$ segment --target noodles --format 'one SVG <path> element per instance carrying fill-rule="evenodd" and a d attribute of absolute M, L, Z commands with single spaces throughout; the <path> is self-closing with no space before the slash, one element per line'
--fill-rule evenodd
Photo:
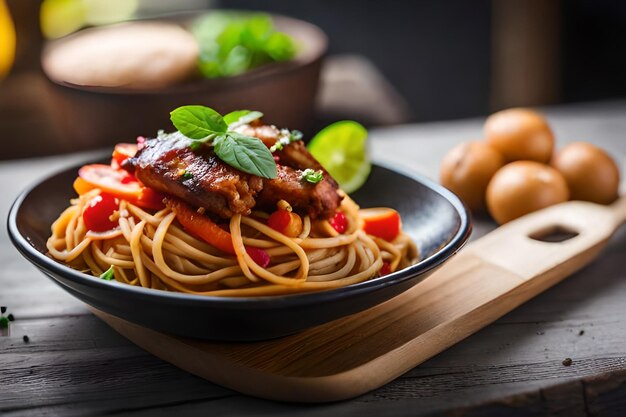
<path fill-rule="evenodd" d="M 228 225 L 235 255 L 222 252 L 187 232 L 177 220 L 177 213 L 170 208 L 148 211 L 125 200 L 120 201 L 119 209 L 110 219 L 118 224 L 112 231 L 97 233 L 88 230 L 83 219 L 83 214 L 91 199 L 98 195 L 99 189 L 94 189 L 75 199 L 53 224 L 47 246 L 50 256 L 75 268 L 98 276 L 112 267 L 114 278 L 118 281 L 130 285 L 202 295 L 240 297 L 275 295 L 332 289 L 368 280 L 379 275 L 384 265 L 392 272 L 410 265 L 418 258 L 416 248 L 410 237 L 401 232 L 392 243 L 364 233 L 358 207 L 347 195 L 339 206 L 347 221 L 346 231 L 340 234 L 325 220 L 312 221 L 307 215 L 302 218 L 302 232 L 292 239 L 265 224 L 266 213 L 254 212 L 252 216 L 233 215 Z M 265 267 L 257 263 L 250 251 L 251 247 L 266 253 L 270 260 Z"/>

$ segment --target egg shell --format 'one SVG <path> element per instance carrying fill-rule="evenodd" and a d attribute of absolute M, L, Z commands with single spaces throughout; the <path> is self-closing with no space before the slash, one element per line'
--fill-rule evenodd
<path fill-rule="evenodd" d="M 520 160 L 530 160 L 539 162 L 548 163 L 552 155 L 554 144 L 554 135 L 545 118 L 540 114 L 530 109 L 514 108 L 495 113 L 487 118 L 484 128 L 487 143 L 500 152 L 508 162 Z"/>
<path fill-rule="evenodd" d="M 584 142 L 575 142 L 566 146 L 556 153 L 550 164 L 564 176 L 570 190 L 570 199 L 588 201 L 601 204 L 609 204 L 618 198 L 620 176 L 619 169 L 616 163 L 606 152 L 592 144 Z"/>
<path fill-rule="evenodd" d="M 486 208 L 485 199 L 487 185 L 497 170 L 501 168 L 505 163 L 502 155 L 484 142 L 478 141 L 468 141 L 460 144 L 451 149 L 442 160 L 440 171 L 440 183 L 459 196 L 472 211 L 482 211 Z"/>
<path fill-rule="evenodd" d="M 550 166 L 533 161 L 517 161 L 506 165 L 494 175 L 487 188 L 487 206 L 490 214 L 499 224 L 503 224 L 529 213 L 533 212 L 552 205 L 567 201 L 569 197 L 569 191 L 566 181 L 558 171 Z"/>

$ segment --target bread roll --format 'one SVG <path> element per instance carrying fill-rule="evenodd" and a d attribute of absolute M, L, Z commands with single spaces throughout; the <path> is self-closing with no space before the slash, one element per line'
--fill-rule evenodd
<path fill-rule="evenodd" d="M 56 82 L 87 86 L 110 87 L 121 87 L 131 89 L 154 89 L 170 85 L 181 81 L 195 73 L 199 49 L 197 42 L 191 33 L 174 24 L 159 22 L 133 22 L 81 31 L 67 38 L 53 42 L 46 48 L 42 61 L 44 70 L 50 79 Z"/>

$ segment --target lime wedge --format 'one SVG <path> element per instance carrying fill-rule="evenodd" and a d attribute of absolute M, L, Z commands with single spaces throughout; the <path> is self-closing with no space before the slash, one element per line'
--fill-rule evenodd
<path fill-rule="evenodd" d="M 353 121 L 339 121 L 328 126 L 319 132 L 311 141 L 307 147 L 310 152 L 339 184 L 342 189 L 348 193 L 354 192 L 364 184 L 368 177 L 371 170 L 371 165 L 366 147 L 367 131 L 361 124 Z"/>

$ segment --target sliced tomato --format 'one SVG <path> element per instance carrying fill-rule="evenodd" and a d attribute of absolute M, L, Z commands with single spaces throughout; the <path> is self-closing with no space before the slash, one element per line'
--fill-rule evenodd
<path fill-rule="evenodd" d="M 391 208 L 382 207 L 380 208 L 371 208 L 359 210 L 360 217 L 364 220 L 363 230 L 368 234 L 379 237 L 388 241 L 392 241 L 399 235 L 401 228 L 401 219 L 399 213 Z"/>
<path fill-rule="evenodd" d="M 257 264 L 263 268 L 267 268 L 271 260 L 269 254 L 264 250 L 260 248 L 254 247 L 246 247 L 246 251 L 253 261 Z"/>
<path fill-rule="evenodd" d="M 344 213 L 342 212 L 337 211 L 334 216 L 330 219 L 329 218 L 329 223 L 339 234 L 343 234 L 347 230 L 348 224 L 347 218 L 346 217 Z"/>
<path fill-rule="evenodd" d="M 166 196 L 150 188 L 144 186 L 140 195 L 137 199 L 128 200 L 132 203 L 140 207 L 152 209 L 157 210 L 162 210 L 166 205 L 162 202 Z"/>
<path fill-rule="evenodd" d="M 108 165 L 100 164 L 83 165 L 79 170 L 79 177 L 96 188 L 109 193 L 126 198 L 139 198 L 143 187 L 138 181 L 129 181 L 127 177 L 131 177 L 128 172 L 121 170 L 117 170 Z"/>
<path fill-rule="evenodd" d="M 169 197 L 166 204 L 175 212 L 177 221 L 178 220 L 185 230 L 214 247 L 224 252 L 231 254 L 235 254 L 231 234 L 222 228 L 205 215 L 201 214 L 196 211 L 183 201 Z"/>
<path fill-rule="evenodd" d="M 289 237 L 296 237 L 302 233 L 303 225 L 301 217 L 297 214 L 283 209 L 278 209 L 271 214 L 266 223 L 275 230 Z"/>
<path fill-rule="evenodd" d="M 102 193 L 92 198 L 83 212 L 83 219 L 87 229 L 96 232 L 104 232 L 113 229 L 118 226 L 118 223 L 110 220 L 111 215 L 116 211 L 119 210 L 119 199 L 112 195 L 106 193 Z"/>
<path fill-rule="evenodd" d="M 104 193 L 108 193 L 117 197 L 128 201 L 141 207 L 153 209 L 160 209 L 164 207 L 162 201 L 165 196 L 149 188 L 144 186 L 136 180 L 134 176 L 123 170 L 115 169 L 108 165 L 100 164 L 84 165 L 79 171 L 79 177 L 74 183 L 74 188 L 79 194 L 83 194 L 91 189 L 98 188 Z"/>
<path fill-rule="evenodd" d="M 391 269 L 391 265 L 389 262 L 385 261 L 384 261 L 381 268 L 379 272 L 379 276 L 384 276 L 389 274 L 392 272 Z"/>
<path fill-rule="evenodd" d="M 133 157 L 136 153 L 138 148 L 138 144 L 126 143 L 120 143 L 116 145 L 112 154 L 112 159 L 111 164 L 113 168 L 117 168 L 122 166 L 123 162 L 127 159 Z"/>

